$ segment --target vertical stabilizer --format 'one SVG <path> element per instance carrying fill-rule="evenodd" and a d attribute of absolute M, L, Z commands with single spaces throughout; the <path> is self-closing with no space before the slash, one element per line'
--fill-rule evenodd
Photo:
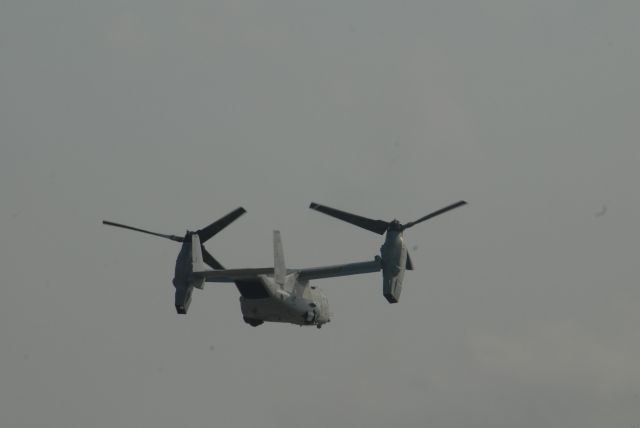
<path fill-rule="evenodd" d="M 274 231 L 273 235 L 274 253 L 274 279 L 280 286 L 284 286 L 286 275 L 286 269 L 284 257 L 283 248 L 280 231 Z"/>

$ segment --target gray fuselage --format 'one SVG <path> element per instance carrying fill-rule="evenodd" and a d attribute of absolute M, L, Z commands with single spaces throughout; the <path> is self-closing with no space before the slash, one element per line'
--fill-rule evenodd
<path fill-rule="evenodd" d="M 248 287 L 260 287 L 260 292 L 256 293 L 251 298 L 240 296 L 241 310 L 245 321 L 251 325 L 256 326 L 266 321 L 289 323 L 300 325 L 315 325 L 319 327 L 331 320 L 326 296 L 314 286 L 309 286 L 308 281 L 299 281 L 297 273 L 286 274 L 283 284 L 277 283 L 271 275 L 260 275 L 254 283 Z M 204 277 L 193 274 L 191 238 L 186 236 L 176 261 L 173 282 L 175 289 L 175 303 L 176 311 L 180 314 L 186 314 L 190 304 L 194 287 L 202 289 L 204 282 Z"/>
<path fill-rule="evenodd" d="M 281 285 L 275 282 L 273 277 L 262 274 L 259 278 L 269 297 L 254 299 L 240 297 L 241 308 L 245 321 L 252 325 L 258 325 L 265 321 L 289 323 L 300 325 L 315 325 L 319 328 L 324 324 L 330 321 L 330 315 L 327 298 L 321 291 L 314 286 L 309 286 L 307 282 L 299 282 L 295 273 L 287 275 L 285 283 Z"/>

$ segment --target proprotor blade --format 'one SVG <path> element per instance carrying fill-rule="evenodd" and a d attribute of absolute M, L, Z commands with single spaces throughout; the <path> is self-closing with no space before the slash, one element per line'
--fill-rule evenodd
<path fill-rule="evenodd" d="M 202 251 L 203 261 L 208 265 L 214 269 L 221 270 L 225 269 L 224 268 L 202 245 Z"/>
<path fill-rule="evenodd" d="M 457 208 L 468 203 L 465 200 L 460 201 L 440 209 L 425 216 L 417 220 L 412 222 L 407 223 L 402 227 L 405 229 L 409 228 L 417 224 L 437 216 L 449 211 Z"/>
<path fill-rule="evenodd" d="M 109 221 L 103 220 L 103 224 L 122 228 L 140 232 L 168 239 L 178 242 L 183 242 L 183 237 L 171 235 L 162 234 L 134 227 Z"/>
<path fill-rule="evenodd" d="M 225 216 L 216 221 L 205 228 L 201 229 L 196 232 L 199 236 L 201 243 L 204 243 L 234 221 L 239 217 L 247 211 L 243 208 L 239 207 Z"/>
<path fill-rule="evenodd" d="M 361 216 L 342 211 L 315 203 L 311 203 L 310 208 L 336 218 L 381 235 L 385 233 L 389 225 L 387 221 L 369 219 Z"/>

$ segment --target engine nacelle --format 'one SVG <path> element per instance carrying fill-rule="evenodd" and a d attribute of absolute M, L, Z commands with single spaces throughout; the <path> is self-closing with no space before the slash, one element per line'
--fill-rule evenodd
<path fill-rule="evenodd" d="M 401 292 L 403 280 L 407 262 L 407 251 L 400 233 L 390 230 L 387 233 L 385 242 L 381 248 L 381 258 L 383 277 L 383 294 L 389 303 L 398 303 Z"/>
<path fill-rule="evenodd" d="M 193 293 L 193 287 L 186 287 L 176 286 L 175 295 L 175 304 L 176 310 L 178 314 L 186 314 L 190 305 L 191 301 L 192 291 Z"/>
<path fill-rule="evenodd" d="M 383 275 L 383 296 L 387 299 L 389 303 L 398 303 L 402 289 L 404 269 L 403 268 L 400 275 L 385 277 Z"/>

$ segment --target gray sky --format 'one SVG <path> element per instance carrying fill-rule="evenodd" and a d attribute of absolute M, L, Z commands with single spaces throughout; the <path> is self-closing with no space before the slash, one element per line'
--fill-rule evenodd
<path fill-rule="evenodd" d="M 639 427 L 640 423 L 640 289 L 636 275 L 640 250 L 640 141 L 640 57 L 637 1 L 519 0 L 399 2 L 363 1 L 50 1 L 6 0 L 0 3 L 0 198 L 0 419 L 6 427 L 456 427 Z M 383 299 L 379 275 L 320 281 L 334 312 L 333 322 L 321 330 L 273 324 L 253 329 L 242 322 L 236 289 L 218 284 L 197 293 L 187 318 L 174 314 L 171 280 L 176 244 L 99 225 L 104 218 L 174 234 L 203 226 L 241 204 L 249 213 L 206 245 L 229 268 L 271 264 L 271 230 L 281 228 L 288 265 L 304 266 L 370 259 L 378 250 L 381 238 L 306 209 L 311 200 L 376 218 L 409 221 L 460 198 L 471 205 L 413 229 L 407 236 L 417 270 L 407 274 L 401 302 L 391 306 Z"/>

